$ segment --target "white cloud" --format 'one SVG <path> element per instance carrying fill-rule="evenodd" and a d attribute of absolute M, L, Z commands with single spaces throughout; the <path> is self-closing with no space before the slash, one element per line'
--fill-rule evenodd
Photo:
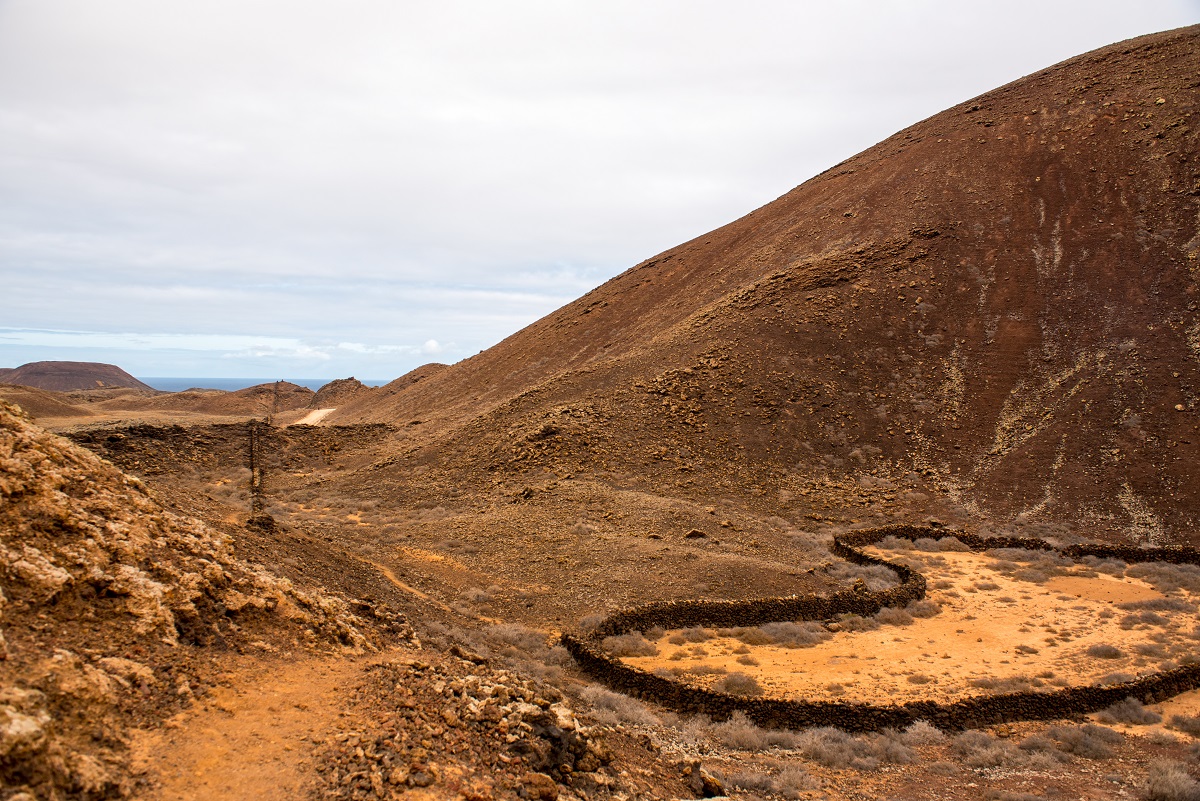
<path fill-rule="evenodd" d="M 951 3 L 946 0 L 821 4 L 752 0 L 736 7 L 707 0 L 613 0 L 602 5 L 521 0 L 500 4 L 463 0 L 423 4 L 360 0 L 212 0 L 198 5 L 137 0 L 0 0 L 0 276 L 6 295 L 5 322 L 11 327 L 137 331 L 149 334 L 268 336 L 321 348 L 334 375 L 350 356 L 396 357 L 370 364 L 399 374 L 435 351 L 397 343 L 451 342 L 438 355 L 454 357 L 476 352 L 638 261 L 746 213 L 838 161 L 947 106 L 1095 46 L 1200 19 L 1198 2 Z M 277 344 L 254 359 L 303 358 Z M 0 358 L 25 360 L 34 350 L 0 349 Z M 342 341 L 362 343 L 365 352 L 335 346 Z"/>

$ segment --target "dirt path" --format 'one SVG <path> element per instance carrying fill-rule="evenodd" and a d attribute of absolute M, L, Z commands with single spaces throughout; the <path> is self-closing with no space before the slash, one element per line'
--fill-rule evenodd
<path fill-rule="evenodd" d="M 149 779 L 154 788 L 142 796 L 149 801 L 235 801 L 239 799 L 270 801 L 302 798 L 312 775 L 311 752 L 315 742 L 324 739 L 339 716 L 348 687 L 374 658 L 328 656 L 307 658 L 299 661 L 236 659 L 224 677 L 225 681 L 191 709 L 172 717 L 161 729 L 135 732 L 133 746 L 135 772 Z"/>
<path fill-rule="evenodd" d="M 315 425 L 322 421 L 327 416 L 337 409 L 333 408 L 325 408 L 311 411 L 299 419 L 288 425 Z"/>

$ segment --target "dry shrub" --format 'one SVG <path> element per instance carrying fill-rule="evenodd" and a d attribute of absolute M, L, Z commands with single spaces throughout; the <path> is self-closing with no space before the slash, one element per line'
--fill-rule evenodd
<path fill-rule="evenodd" d="M 1128 630 L 1140 625 L 1146 625 L 1163 626 L 1169 623 L 1167 619 L 1153 611 L 1148 610 L 1144 610 L 1134 614 L 1128 615 L 1121 619 L 1119 626 L 1123 629 Z"/>
<path fill-rule="evenodd" d="M 673 644 L 680 645 L 691 642 L 694 643 L 704 642 L 713 638 L 713 632 L 701 627 L 691 627 L 679 631 L 668 638 L 668 642 Z"/>
<path fill-rule="evenodd" d="M 1150 801 L 1200 801 L 1200 784 L 1185 769 L 1183 765 L 1175 762 L 1156 762 L 1151 764 L 1148 774 L 1148 782 L 1146 798 Z"/>
<path fill-rule="evenodd" d="M 631 697 L 616 693 L 596 685 L 590 685 L 581 692 L 581 698 L 593 707 L 593 715 L 599 722 L 611 725 L 623 724 L 642 725 L 658 725 L 661 720 L 642 703 Z"/>
<path fill-rule="evenodd" d="M 1086 649 L 1085 653 L 1091 657 L 1101 659 L 1117 659 L 1123 657 L 1124 653 L 1118 648 L 1112 645 L 1106 644 L 1094 644 Z"/>
<path fill-rule="evenodd" d="M 762 792 L 780 796 L 786 799 L 798 799 L 804 797 L 805 792 L 820 789 L 820 783 L 800 767 L 792 766 L 786 768 L 774 776 L 762 773 L 740 772 L 727 777 L 725 782 L 730 786 L 742 790 Z"/>
<path fill-rule="evenodd" d="M 906 612 L 916 618 L 934 618 L 934 616 L 942 614 L 942 605 L 936 601 L 930 601 L 929 598 L 923 598 L 919 601 L 914 601 L 904 608 Z"/>
<path fill-rule="evenodd" d="M 516 623 L 506 623 L 492 626 L 484 631 L 485 636 L 490 640 L 499 642 L 516 650 L 531 655 L 542 655 L 549 650 L 547 635 L 543 632 Z"/>
<path fill-rule="evenodd" d="M 1049 728 L 1046 733 L 1057 742 L 1057 746 L 1061 751 L 1090 759 L 1104 759 L 1112 756 L 1112 746 L 1119 744 L 1125 739 L 1120 733 L 1108 728 L 1091 724 L 1085 724 L 1081 726 L 1058 726 Z"/>
<path fill-rule="evenodd" d="M 1163 717 L 1152 710 L 1146 709 L 1142 702 L 1132 697 L 1128 697 L 1097 713 L 1097 718 L 1100 722 L 1109 724 L 1120 723 L 1131 725 L 1148 725 L 1160 723 Z"/>
<path fill-rule="evenodd" d="M 745 751 L 762 751 L 771 747 L 792 748 L 795 743 L 795 735 L 789 731 L 764 729 L 757 727 L 742 711 L 735 711 L 727 721 L 711 726 L 710 733 L 722 746 Z"/>
<path fill-rule="evenodd" d="M 1030 692 L 1045 686 L 1041 678 L 1017 675 L 1002 678 L 986 677 L 969 679 L 969 683 L 976 687 L 996 693 Z"/>
<path fill-rule="evenodd" d="M 698 664 L 687 668 L 686 667 L 685 672 L 695 675 L 710 675 L 725 674 L 728 670 L 722 666 L 705 664 Z"/>
<path fill-rule="evenodd" d="M 827 639 L 830 635 L 821 624 L 812 621 L 798 622 L 777 622 L 765 624 L 760 627 L 764 634 L 772 638 L 774 642 L 786 648 L 810 647 Z"/>
<path fill-rule="evenodd" d="M 1011 767 L 1021 765 L 1025 760 L 1025 756 L 1007 740 L 996 739 L 986 732 L 971 730 L 958 735 L 951 741 L 951 750 L 961 757 L 961 761 L 969 767 L 978 768 Z"/>
<path fill-rule="evenodd" d="M 931 745 L 943 742 L 945 738 L 945 734 L 925 720 L 918 720 L 912 724 L 900 734 L 902 741 L 909 746 L 916 746 Z"/>
<path fill-rule="evenodd" d="M 1200 593 L 1200 566 L 1185 564 L 1178 565 L 1159 562 L 1148 562 L 1131 565 L 1125 571 L 1126 576 L 1142 579 L 1160 591 L 1166 594 L 1182 589 L 1192 593 Z"/>
<path fill-rule="evenodd" d="M 1136 677 L 1131 674 L 1124 672 L 1113 672 L 1103 675 L 1098 679 L 1097 684 L 1104 686 L 1126 683 L 1134 680 Z"/>
<path fill-rule="evenodd" d="M 942 538 L 937 541 L 939 551 L 946 552 L 968 552 L 972 549 L 956 537 L 951 536 Z"/>
<path fill-rule="evenodd" d="M 1108 560 L 1093 556 L 1085 556 L 1080 560 L 1083 564 L 1096 571 L 1118 577 L 1123 576 L 1127 568 L 1127 564 L 1121 560 Z"/>
<path fill-rule="evenodd" d="M 1171 716 L 1167 725 L 1170 728 L 1190 735 L 1194 737 L 1200 737 L 1200 716 L 1186 715 L 1177 714 Z"/>
<path fill-rule="evenodd" d="M 850 767 L 860 770 L 876 770 L 882 763 L 907 764 L 916 760 L 916 753 L 903 742 L 903 735 L 891 730 L 872 735 L 854 737 L 837 729 L 822 727 L 803 732 L 796 739 L 796 747 L 807 758 L 827 767 L 836 768 Z"/>
<path fill-rule="evenodd" d="M 984 591 L 992 591 L 1000 589 L 999 585 L 993 582 L 987 581 L 976 581 L 974 585 L 977 590 Z"/>
<path fill-rule="evenodd" d="M 893 535 L 888 535 L 878 542 L 876 546 L 883 549 L 892 550 L 912 550 L 915 548 L 913 541 L 906 538 L 899 538 Z"/>
<path fill-rule="evenodd" d="M 844 613 L 838 617 L 838 621 L 843 631 L 867 631 L 877 629 L 880 624 L 872 617 L 865 617 L 851 613 Z"/>
<path fill-rule="evenodd" d="M 894 571 L 882 565 L 858 565 L 848 562 L 836 562 L 826 571 L 830 577 L 850 585 L 857 579 L 862 579 L 869 590 L 874 591 L 884 590 L 898 585 L 899 581 Z"/>
<path fill-rule="evenodd" d="M 883 607 L 874 617 L 877 622 L 884 625 L 906 626 L 913 624 L 913 616 L 908 612 L 897 607 Z"/>
<path fill-rule="evenodd" d="M 724 676 L 713 685 L 715 690 L 733 695 L 744 696 L 757 696 L 763 694 L 763 689 L 756 679 L 746 674 L 739 672 L 733 672 Z"/>
<path fill-rule="evenodd" d="M 750 666 L 755 666 L 760 664 L 759 661 L 749 654 L 742 654 L 736 660 L 738 663 Z"/>
<path fill-rule="evenodd" d="M 1138 601 L 1119 603 L 1118 607 L 1128 611 L 1149 610 L 1193 613 L 1197 612 L 1197 605 L 1182 598 L 1174 597 L 1163 597 Z"/>
<path fill-rule="evenodd" d="M 990 789 L 984 793 L 983 798 L 987 801 L 1044 801 L 1043 797 L 1027 793 Z"/>
<path fill-rule="evenodd" d="M 625 634 L 606 637 L 601 642 L 601 647 L 611 655 L 617 657 L 657 656 L 659 652 L 658 647 L 643 636 L 641 632 L 634 631 Z"/>
<path fill-rule="evenodd" d="M 462 592 L 462 597 L 466 600 L 472 603 L 486 603 L 492 600 L 492 596 L 484 589 L 477 587 L 472 587 Z"/>

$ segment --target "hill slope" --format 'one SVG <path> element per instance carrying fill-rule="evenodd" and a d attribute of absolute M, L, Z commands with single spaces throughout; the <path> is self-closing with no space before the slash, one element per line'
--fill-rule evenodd
<path fill-rule="evenodd" d="M 3 377 L 4 382 L 46 390 L 65 391 L 121 387 L 154 392 L 153 388 L 145 384 L 115 365 L 91 362 L 50 361 L 28 363 L 12 370 Z"/>
<path fill-rule="evenodd" d="M 421 421 L 401 444 L 411 459 L 467 475 L 481 463 L 513 473 L 606 469 L 674 489 L 684 464 L 691 486 L 709 493 L 767 498 L 783 511 L 800 478 L 848 484 L 922 474 L 945 509 L 1009 520 L 1071 521 L 1136 540 L 1176 541 L 1196 524 L 1200 325 L 1197 303 L 1199 167 L 1195 116 L 1200 84 L 1200 27 L 1191 27 L 1120 43 L 1068 61 L 961 104 L 891 137 L 738 221 L 646 261 L 480 355 L 416 381 L 390 387 L 338 410 L 335 420 Z"/>

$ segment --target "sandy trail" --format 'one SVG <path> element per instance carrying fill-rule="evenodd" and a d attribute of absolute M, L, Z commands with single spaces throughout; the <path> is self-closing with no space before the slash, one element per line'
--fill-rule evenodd
<path fill-rule="evenodd" d="M 802 648 L 747 644 L 734 637 L 714 637 L 698 643 L 684 643 L 675 631 L 658 641 L 659 655 L 627 658 L 626 662 L 646 670 L 668 669 L 690 683 L 711 687 L 724 673 L 740 672 L 753 676 L 771 697 L 814 700 L 831 698 L 882 703 L 929 699 L 954 700 L 983 692 L 1019 689 L 1013 681 L 1025 681 L 1044 689 L 1094 683 L 1113 673 L 1135 674 L 1156 671 L 1163 660 L 1181 657 L 1196 647 L 1187 634 L 1195 624 L 1195 612 L 1161 612 L 1165 625 L 1121 624 L 1130 613 L 1115 604 L 1161 598 L 1162 594 L 1140 579 L 1085 574 L 1081 568 L 1041 583 L 1021 580 L 994 569 L 995 562 L 985 554 L 953 552 L 934 554 L 880 553 L 887 558 L 909 558 L 929 580 L 929 598 L 941 605 L 941 614 L 906 625 L 883 625 L 867 631 L 841 631 L 815 646 Z M 1120 653 L 1112 659 L 1088 654 L 1089 646 L 1116 645 Z"/>
<path fill-rule="evenodd" d="M 150 780 L 154 788 L 142 797 L 156 801 L 228 801 L 232 800 L 281 801 L 304 797 L 312 772 L 311 749 L 324 738 L 340 714 L 346 690 L 371 660 L 340 656 L 306 658 L 300 661 L 239 659 L 225 676 L 227 686 L 218 686 L 196 706 L 171 718 L 161 729 L 134 732 L 133 747 L 135 772 Z"/>
<path fill-rule="evenodd" d="M 316 425 L 331 413 L 336 410 L 336 406 L 330 408 L 318 409 L 310 411 L 304 416 L 289 425 Z"/>

